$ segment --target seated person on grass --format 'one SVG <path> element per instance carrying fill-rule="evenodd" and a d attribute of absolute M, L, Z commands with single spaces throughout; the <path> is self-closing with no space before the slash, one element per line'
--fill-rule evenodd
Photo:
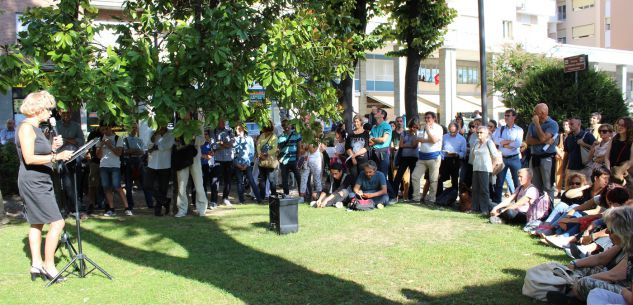
<path fill-rule="evenodd" d="M 539 196 L 539 191 L 532 183 L 532 170 L 528 168 L 523 168 L 518 171 L 518 177 L 520 184 L 512 195 L 493 208 L 490 213 L 492 223 L 497 223 L 505 221 L 508 222 L 525 224 L 527 221 L 527 213 L 531 204 L 535 202 Z"/>
<path fill-rule="evenodd" d="M 389 198 L 387 190 L 387 180 L 385 176 L 382 172 L 377 171 L 377 167 L 374 161 L 371 160 L 364 164 L 364 169 L 356 180 L 353 190 L 356 195 L 363 199 L 371 199 L 373 202 L 376 208 L 383 208 L 384 206 L 389 204 Z"/>
<path fill-rule="evenodd" d="M 311 207 L 320 208 L 328 206 L 334 206 L 337 208 L 341 208 L 351 200 L 350 194 L 352 194 L 351 189 L 354 183 L 354 179 L 351 174 L 348 174 L 343 171 L 343 164 L 336 162 L 330 166 L 330 172 L 332 180 L 328 192 L 324 191 L 321 192 L 318 200 L 310 202 Z"/>
<path fill-rule="evenodd" d="M 597 234 L 606 229 L 600 227 L 601 222 L 599 221 L 605 211 L 610 208 L 619 207 L 625 204 L 629 198 L 628 192 L 623 188 L 618 186 L 614 187 L 610 186 L 600 195 L 596 196 L 580 206 L 571 209 L 568 213 L 567 217 L 560 219 L 559 224 L 559 228 L 556 235 L 545 236 L 544 242 L 559 248 L 568 248 L 570 244 L 578 241 L 582 242 L 583 238 L 587 242 L 587 236 L 591 237 L 592 231 L 594 231 L 593 239 L 607 234 Z M 587 215 L 578 217 L 575 210 L 586 209 Z M 596 206 L 592 210 L 586 208 Z"/>

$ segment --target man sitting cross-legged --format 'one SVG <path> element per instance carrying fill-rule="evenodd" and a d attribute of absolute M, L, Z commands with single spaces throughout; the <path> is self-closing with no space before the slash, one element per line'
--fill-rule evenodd
<path fill-rule="evenodd" d="M 387 181 L 385 175 L 381 172 L 377 171 L 377 164 L 371 160 L 364 164 L 364 171 L 359 174 L 353 189 L 354 193 L 361 199 L 371 199 L 376 208 L 383 208 L 384 206 L 389 204 L 389 198 L 387 188 Z"/>
<path fill-rule="evenodd" d="M 334 206 L 337 208 L 341 208 L 350 201 L 350 194 L 352 194 L 351 189 L 354 183 L 354 177 L 343 172 L 343 166 L 339 163 L 333 163 L 330 167 L 330 172 L 332 181 L 328 192 L 321 192 L 318 200 L 310 202 L 311 207 L 320 208 L 330 206 Z"/>

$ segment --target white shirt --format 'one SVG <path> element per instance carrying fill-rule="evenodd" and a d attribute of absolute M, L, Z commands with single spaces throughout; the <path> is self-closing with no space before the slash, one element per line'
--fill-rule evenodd
<path fill-rule="evenodd" d="M 157 135 L 154 142 L 147 146 L 151 149 L 156 145 L 158 149 L 151 152 L 148 156 L 148 167 L 155 170 L 162 169 L 167 169 L 171 168 L 171 155 L 172 147 L 175 142 L 173 135 L 169 131 L 162 136 Z"/>
<path fill-rule="evenodd" d="M 492 172 L 493 166 L 492 159 L 501 157 L 492 140 L 488 139 L 485 143 L 482 144 L 478 141 L 471 149 L 471 158 L 473 167 L 473 171 Z"/>
<path fill-rule="evenodd" d="M 100 168 L 120 168 L 120 156 L 117 156 L 107 145 L 103 144 L 102 149 L 102 156 L 100 160 Z M 119 139 L 115 142 L 116 135 L 112 134 L 114 135 L 108 136 L 103 136 L 103 139 L 108 139 L 112 142 L 114 147 L 119 147 L 123 148 L 124 145 L 122 136 L 117 138 Z"/>
<path fill-rule="evenodd" d="M 430 140 L 429 132 L 436 139 L 438 139 L 438 141 L 434 143 L 428 142 L 420 143 L 418 147 L 419 152 L 428 153 L 434 152 L 438 152 L 442 150 L 442 143 L 443 131 L 442 127 L 438 124 L 434 123 L 434 124 L 430 126 L 428 134 L 424 129 L 418 131 L 417 136 L 419 139 Z"/>

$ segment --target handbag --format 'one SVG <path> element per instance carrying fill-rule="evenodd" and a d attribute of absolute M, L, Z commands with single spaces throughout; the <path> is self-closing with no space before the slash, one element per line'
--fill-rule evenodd
<path fill-rule="evenodd" d="M 362 211 L 364 211 L 373 210 L 375 206 L 373 200 L 371 199 L 365 199 L 353 198 L 350 204 L 350 207 L 355 210 Z"/>
<path fill-rule="evenodd" d="M 187 168 L 193 164 L 193 159 L 197 154 L 197 150 L 194 145 L 186 145 L 178 149 L 174 149 L 172 155 L 172 168 L 177 171 Z"/>
<path fill-rule="evenodd" d="M 503 162 L 502 158 L 497 157 L 495 158 L 490 147 L 490 143 L 492 143 L 489 139 L 486 144 L 488 148 L 489 152 L 491 156 L 493 166 L 492 173 L 493 176 L 497 176 L 505 167 L 505 165 Z M 495 149 L 496 151 L 496 146 Z"/>
<path fill-rule="evenodd" d="M 259 163 L 259 167 L 275 169 L 279 164 L 279 161 L 278 161 L 276 156 L 271 154 L 267 154 L 269 155 L 265 158 L 261 158 L 260 156 Z M 268 146 L 272 138 L 272 134 L 268 139 L 267 141 L 262 147 Z M 265 153 L 269 152 L 268 151 L 268 150 L 264 152 Z"/>
<path fill-rule="evenodd" d="M 575 275 L 573 271 L 561 264 L 552 262 L 538 265 L 527 270 L 522 289 L 522 294 L 535 299 L 546 302 L 547 300 L 546 296 L 548 292 L 553 291 L 564 292 L 567 287 L 576 283 L 581 276 L 579 275 Z"/>

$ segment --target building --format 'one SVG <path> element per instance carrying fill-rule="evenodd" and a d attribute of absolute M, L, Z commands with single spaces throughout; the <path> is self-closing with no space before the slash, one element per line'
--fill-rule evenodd
<path fill-rule="evenodd" d="M 418 112 L 434 111 L 439 114 L 439 122 L 443 124 L 449 123 L 458 112 L 468 118 L 474 110 L 481 109 L 479 54 L 479 34 L 477 1 L 459 0 L 448 0 L 449 5 L 458 11 L 458 15 L 448 29 L 444 45 L 429 58 L 422 61 L 419 72 L 418 95 Z M 575 46 L 558 43 L 552 35 L 552 28 L 559 25 L 557 5 L 564 0 L 485 0 L 485 17 L 486 47 L 489 59 L 508 45 L 521 44 L 527 51 L 559 58 L 582 54 L 589 54 L 589 60 L 593 67 L 611 74 L 622 88 L 623 98 L 630 99 L 633 80 L 630 70 L 633 66 L 633 52 L 592 47 Z M 390 121 L 396 115 L 404 115 L 404 74 L 407 61 L 403 58 L 391 58 L 383 55 L 395 46 L 390 46 L 383 49 L 372 51 L 364 62 L 360 62 L 356 69 L 355 84 L 356 111 L 365 114 L 372 105 L 382 106 L 391 114 Z M 498 96 L 488 96 L 488 117 L 499 120 L 503 118 L 503 113 L 506 109 Z M 612 44 L 622 45 L 633 40 L 630 36 L 624 37 L 614 32 L 611 35 Z M 607 0 L 619 9 L 633 5 L 633 1 L 621 0 Z M 385 20 L 372 20 L 373 23 L 385 22 Z"/>
<path fill-rule="evenodd" d="M 633 25 L 633 21 L 630 17 L 630 13 L 633 12 L 633 1 L 627 0 L 556 0 L 556 18 L 550 27 L 549 37 L 558 41 L 559 43 L 601 48 L 616 49 L 633 51 L 633 38 L 628 31 Z"/>
<path fill-rule="evenodd" d="M 17 33 L 24 30 L 26 28 L 19 19 L 24 12 L 30 7 L 42 7 L 54 5 L 54 0 L 2 0 L 0 3 L 0 45 L 14 44 L 17 40 Z M 21 101 L 26 95 L 19 88 L 15 88 L 5 94 L 0 93 L 0 123 L 10 118 L 15 118 L 18 123 L 21 119 L 21 114 L 19 114 L 19 108 Z M 125 0 L 94 0 L 90 2 L 100 10 L 96 19 L 96 23 L 112 23 L 119 22 L 112 16 L 122 17 L 122 6 Z M 105 32 L 100 32 L 96 38 L 102 45 L 110 45 L 114 43 L 114 37 L 111 33 Z M 86 130 L 86 126 L 87 118 L 84 111 L 80 111 L 82 115 L 81 119 L 84 130 Z"/>

